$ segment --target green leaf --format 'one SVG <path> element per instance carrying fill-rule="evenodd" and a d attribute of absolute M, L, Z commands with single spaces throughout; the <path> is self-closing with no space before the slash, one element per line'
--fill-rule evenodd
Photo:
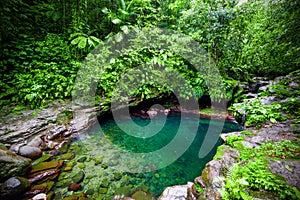
<path fill-rule="evenodd" d="M 116 18 L 112 20 L 112 23 L 117 24 L 121 23 L 122 21 L 120 19 Z"/>
<path fill-rule="evenodd" d="M 86 47 L 87 42 L 87 38 L 81 37 L 81 39 L 78 44 L 78 48 L 82 49 Z"/>
<path fill-rule="evenodd" d="M 94 41 L 99 44 L 100 42 L 101 44 L 101 40 L 94 36 L 92 36 L 88 37 Z"/>
<path fill-rule="evenodd" d="M 277 122 L 276 119 L 272 118 L 270 118 L 271 123 L 276 123 Z"/>
<path fill-rule="evenodd" d="M 80 42 L 81 38 L 82 38 L 84 37 L 80 36 L 76 38 L 71 41 L 71 44 L 74 45 L 78 44 Z"/>

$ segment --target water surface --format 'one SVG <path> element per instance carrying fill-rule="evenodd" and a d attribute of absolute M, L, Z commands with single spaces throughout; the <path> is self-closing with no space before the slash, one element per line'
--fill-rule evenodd
<path fill-rule="evenodd" d="M 172 185 L 185 184 L 200 175 L 206 163 L 212 159 L 216 151 L 217 146 L 221 144 L 221 140 L 213 141 L 214 147 L 207 154 L 204 158 L 199 158 L 199 150 L 206 135 L 218 135 L 222 132 L 227 132 L 241 130 L 241 127 L 237 124 L 214 121 L 176 114 L 165 116 L 162 114 L 151 120 L 138 117 L 132 117 L 132 119 L 125 119 L 117 123 L 112 119 L 95 126 L 80 137 L 80 139 L 71 144 L 70 151 L 75 152 L 76 156 L 74 160 L 79 159 L 83 156 L 88 158 L 82 163 L 76 162 L 73 171 L 84 171 L 86 176 L 82 191 L 90 193 L 93 197 L 100 196 L 110 199 L 117 194 L 129 195 L 135 190 L 143 190 L 157 196 L 161 194 L 165 188 Z M 159 151 L 171 144 L 172 147 L 167 152 Z M 166 161 L 172 161 L 176 161 L 166 165 Z M 178 139 L 179 132 L 183 132 Z M 209 126 L 211 130 L 207 133 Z M 186 149 L 180 147 L 187 146 Z M 174 139 L 178 142 L 173 143 Z M 148 128 L 151 123 L 150 129 Z"/>

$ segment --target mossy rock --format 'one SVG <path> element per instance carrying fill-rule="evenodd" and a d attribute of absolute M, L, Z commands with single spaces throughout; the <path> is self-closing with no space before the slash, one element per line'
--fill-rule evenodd
<path fill-rule="evenodd" d="M 108 190 L 107 188 L 100 188 L 99 193 L 102 194 L 106 194 Z"/>
<path fill-rule="evenodd" d="M 104 156 L 100 155 L 102 156 L 99 156 L 95 158 L 94 159 L 95 165 L 98 165 L 102 163 L 103 161 Z"/>
<path fill-rule="evenodd" d="M 84 193 L 82 192 L 78 193 L 77 193 L 67 197 L 66 197 L 61 200 L 87 200 L 87 198 L 86 198 Z"/>
<path fill-rule="evenodd" d="M 0 182 L 3 181 L 7 180 L 7 178 L 14 176 L 21 176 L 26 175 L 30 166 L 31 160 L 20 156 L 8 150 L 4 150 L 0 149 Z"/>
<path fill-rule="evenodd" d="M 116 180 L 120 180 L 122 177 L 122 173 L 118 172 L 115 172 L 114 175 L 114 179 Z"/>
<path fill-rule="evenodd" d="M 81 162 L 82 163 L 86 161 L 87 159 L 87 157 L 85 156 L 80 157 L 77 161 L 77 162 Z"/>
<path fill-rule="evenodd" d="M 82 163 L 78 164 L 78 166 L 80 169 L 84 169 L 86 166 L 86 164 L 85 163 Z"/>
<path fill-rule="evenodd" d="M 222 157 L 224 153 L 226 146 L 224 145 L 222 145 L 218 147 L 217 150 L 217 151 L 214 157 L 212 158 L 215 160 L 220 160 Z"/>
<path fill-rule="evenodd" d="M 101 185 L 100 183 L 101 187 L 108 188 L 109 184 L 109 183 L 108 179 L 104 179 L 101 183 Z"/>
<path fill-rule="evenodd" d="M 82 182 L 85 176 L 85 175 L 83 171 L 79 171 L 79 172 L 73 175 L 72 178 L 72 179 L 74 183 L 78 183 Z"/>
<path fill-rule="evenodd" d="M 67 152 L 69 153 L 62 154 L 60 157 L 60 159 L 65 160 L 72 160 L 75 156 L 75 154 L 71 152 Z"/>
<path fill-rule="evenodd" d="M 132 195 L 131 197 L 136 200 L 151 200 L 153 199 L 152 195 L 144 191 L 140 191 L 142 190 L 138 191 L 135 191 Z"/>

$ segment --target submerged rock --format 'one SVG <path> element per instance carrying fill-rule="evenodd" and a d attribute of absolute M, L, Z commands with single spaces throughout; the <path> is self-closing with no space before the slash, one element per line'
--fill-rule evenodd
<path fill-rule="evenodd" d="M 34 172 L 42 171 L 50 169 L 59 168 L 63 165 L 63 161 L 52 161 L 48 162 L 42 162 L 32 167 L 34 168 L 31 171 L 31 173 L 36 173 Z"/>
<path fill-rule="evenodd" d="M 72 179 L 74 183 L 78 183 L 82 182 L 85 176 L 84 172 L 83 171 L 79 171 L 78 173 L 72 176 Z"/>
<path fill-rule="evenodd" d="M 22 177 L 12 177 L 4 182 L 1 187 L 0 190 L 0 197 L 4 199 L 10 199 L 19 198 L 19 197 L 24 191 L 30 187 L 30 182 L 26 179 Z"/>
<path fill-rule="evenodd" d="M 8 178 L 17 175 L 22 176 L 26 174 L 30 166 L 30 159 L 22 157 L 8 150 L 6 150 L 0 149 L 0 181 L 3 181 Z"/>
<path fill-rule="evenodd" d="M 29 191 L 26 192 L 25 196 L 29 196 L 28 197 L 36 195 L 42 193 L 46 193 L 51 190 L 54 184 L 54 182 L 52 181 L 49 181 L 45 182 L 41 184 L 32 186 Z"/>
<path fill-rule="evenodd" d="M 76 183 L 73 183 L 68 186 L 68 191 L 75 191 L 75 192 L 81 189 L 81 185 Z"/>
<path fill-rule="evenodd" d="M 66 197 L 61 200 L 87 200 L 87 199 L 84 193 L 80 192 L 81 193 L 77 193 L 67 197 Z"/>

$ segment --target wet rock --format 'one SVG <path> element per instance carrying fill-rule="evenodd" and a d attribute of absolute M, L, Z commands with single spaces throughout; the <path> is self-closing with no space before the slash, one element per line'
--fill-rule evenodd
<path fill-rule="evenodd" d="M 67 197 L 66 197 L 61 200 L 87 200 L 87 199 L 84 194 L 85 193 L 79 192 L 81 193 L 77 193 Z"/>
<path fill-rule="evenodd" d="M 17 144 L 13 144 L 9 149 L 11 151 L 15 153 L 18 153 L 20 148 L 21 147 L 25 145 L 25 143 L 21 143 Z"/>
<path fill-rule="evenodd" d="M 41 193 L 36 195 L 31 199 L 34 200 L 47 200 L 48 199 L 46 194 L 45 193 Z"/>
<path fill-rule="evenodd" d="M 159 198 L 157 199 L 160 200 L 169 200 L 173 199 L 184 200 L 188 199 L 191 200 L 196 200 L 196 198 L 192 193 L 192 188 L 194 184 L 190 182 L 187 183 L 189 184 L 183 185 L 179 185 L 166 188 Z M 133 196 L 132 197 L 135 199 Z"/>
<path fill-rule="evenodd" d="M 93 195 L 95 192 L 93 188 L 89 188 L 85 193 L 87 195 Z"/>
<path fill-rule="evenodd" d="M 121 187 L 116 189 L 115 192 L 116 195 L 123 196 L 130 196 L 132 188 L 128 186 L 124 186 L 126 187 Z"/>
<path fill-rule="evenodd" d="M 102 163 L 103 161 L 103 156 L 99 156 L 94 159 L 95 163 L 95 165 L 98 165 Z"/>
<path fill-rule="evenodd" d="M 63 141 L 61 142 L 59 142 L 57 146 L 56 144 L 56 150 L 59 150 L 60 153 L 63 154 L 67 153 L 69 149 L 70 143 L 71 142 Z"/>
<path fill-rule="evenodd" d="M 78 166 L 80 169 L 84 169 L 86 166 L 86 164 L 84 163 L 79 163 Z"/>
<path fill-rule="evenodd" d="M 76 161 L 83 163 L 81 162 L 85 162 L 87 158 L 86 156 L 83 156 L 81 157 Z"/>
<path fill-rule="evenodd" d="M 100 166 L 104 169 L 107 169 L 108 167 L 108 165 L 104 163 Z"/>
<path fill-rule="evenodd" d="M 107 188 L 100 188 L 99 191 L 100 194 L 106 194 L 108 190 Z"/>
<path fill-rule="evenodd" d="M 122 173 L 118 172 L 115 172 L 114 175 L 114 179 L 116 180 L 120 180 L 122 177 Z"/>
<path fill-rule="evenodd" d="M 108 179 L 104 179 L 101 183 L 100 186 L 106 188 L 108 188 L 109 184 L 109 183 Z"/>
<path fill-rule="evenodd" d="M 67 152 L 69 153 L 62 154 L 60 157 L 61 159 L 66 160 L 70 160 L 74 158 L 75 156 L 75 154 L 71 152 Z"/>
<path fill-rule="evenodd" d="M 74 183 L 78 183 L 82 182 L 85 176 L 84 172 L 82 171 L 80 171 L 77 173 L 73 176 L 72 175 L 72 179 Z"/>
<path fill-rule="evenodd" d="M 27 179 L 20 177 L 12 177 L 4 182 L 2 185 L 0 189 L 0 197 L 1 197 L 5 199 L 11 199 L 19 197 L 24 191 L 30 187 L 30 183 Z"/>
<path fill-rule="evenodd" d="M 73 183 L 68 186 L 68 191 L 75 191 L 75 192 L 81 189 L 81 185 L 76 183 Z"/>
<path fill-rule="evenodd" d="M 47 181 L 47 182 L 37 185 L 32 186 L 29 191 L 26 192 L 25 196 L 29 197 L 32 196 L 36 195 L 40 193 L 46 193 L 51 190 L 54 184 L 54 182 L 52 181 Z"/>
<path fill-rule="evenodd" d="M 52 140 L 56 139 L 65 132 L 67 131 L 67 128 L 63 125 L 56 127 L 55 128 L 50 130 L 47 135 L 46 138 L 48 140 Z"/>
<path fill-rule="evenodd" d="M 4 150 L 0 149 L 0 181 L 3 181 L 10 177 L 20 175 L 18 176 L 22 176 L 26 174 L 30 166 L 30 159 L 22 157 L 8 150 Z"/>
<path fill-rule="evenodd" d="M 34 159 L 38 158 L 42 156 L 42 152 L 40 148 L 31 146 L 26 146 L 28 145 L 20 147 L 19 152 L 20 155 L 28 158 Z"/>
<path fill-rule="evenodd" d="M 31 171 L 31 173 L 36 173 L 34 172 L 42 171 L 55 168 L 59 168 L 63 165 L 63 161 L 52 161 L 48 162 L 43 162 L 38 164 L 32 167 L 34 168 Z"/>
<path fill-rule="evenodd" d="M 30 175 L 29 178 L 30 183 L 38 183 L 43 182 L 49 180 L 54 180 L 59 174 L 60 170 L 58 169 L 53 169 L 49 170 L 43 171 L 33 174 Z"/>
<path fill-rule="evenodd" d="M 33 138 L 27 143 L 28 146 L 37 147 L 38 147 L 43 144 L 43 140 L 39 137 L 41 136 L 37 136 Z"/>

